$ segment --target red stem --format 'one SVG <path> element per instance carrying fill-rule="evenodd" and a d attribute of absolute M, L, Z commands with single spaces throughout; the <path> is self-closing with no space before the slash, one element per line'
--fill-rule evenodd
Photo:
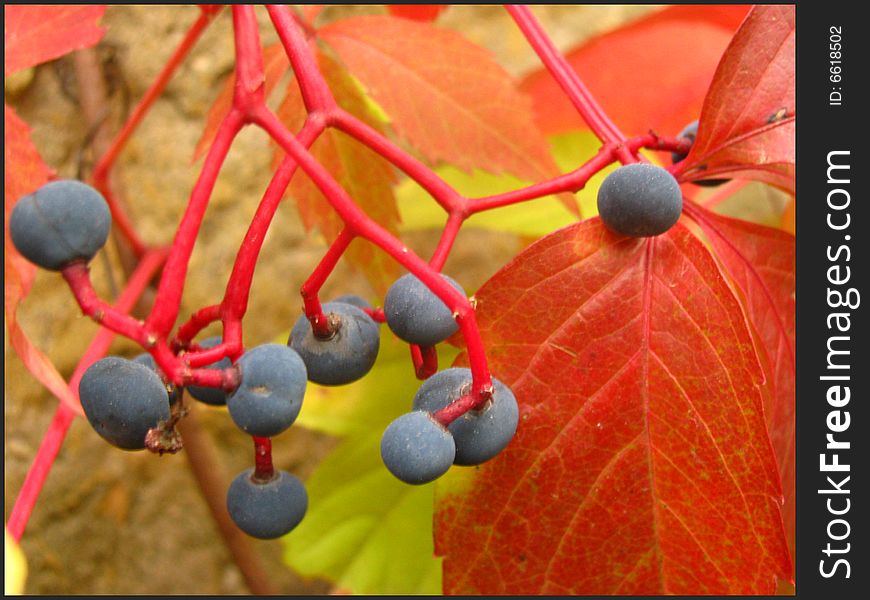
<path fill-rule="evenodd" d="M 147 329 L 155 333 L 158 337 L 165 338 L 171 330 L 176 320 L 180 306 L 188 264 L 211 194 L 221 167 L 228 153 L 233 139 L 244 123 L 242 114 L 233 108 L 227 115 L 221 125 L 205 160 L 202 170 L 191 194 L 188 205 L 177 231 L 158 289 L 155 303 L 146 322 Z"/>
<path fill-rule="evenodd" d="M 104 327 L 138 342 L 144 346 L 147 342 L 147 335 L 141 322 L 115 307 L 111 306 L 99 298 L 91 283 L 88 264 L 82 262 L 75 262 L 63 268 L 62 275 L 68 284 L 82 312 Z"/>
<path fill-rule="evenodd" d="M 254 216 L 238 252 L 232 272 L 228 281 L 221 308 L 223 323 L 240 322 L 246 311 L 254 272 L 266 234 L 289 183 L 296 171 L 298 166 L 292 158 L 285 157 L 272 179 Z M 323 127 L 307 120 L 297 137 L 304 147 L 309 148 L 323 131 Z M 241 343 L 241 334 L 237 342 Z"/>
<path fill-rule="evenodd" d="M 419 184 L 424 189 L 448 212 L 462 211 L 466 205 L 466 200 L 448 184 L 424 164 L 400 148 L 376 130 L 347 112 L 339 109 L 329 115 L 329 123 L 364 144 L 400 169 Z"/>
<path fill-rule="evenodd" d="M 438 360 L 437 349 L 433 346 L 421 347 L 415 344 L 411 344 L 410 349 L 412 360 L 415 370 L 416 377 L 421 380 L 425 380 L 435 374 L 438 369 Z"/>
<path fill-rule="evenodd" d="M 203 329 L 213 322 L 220 318 L 221 305 L 212 305 L 203 308 L 194 313 L 187 322 L 180 326 L 171 346 L 174 352 L 187 347 L 196 335 Z"/>
<path fill-rule="evenodd" d="M 318 119 L 318 115 L 336 109 L 337 105 L 331 91 L 319 70 L 315 59 L 309 48 L 305 35 L 286 6 L 272 5 L 267 5 L 267 10 L 290 61 L 297 80 L 305 107 L 311 117 Z"/>
<path fill-rule="evenodd" d="M 76 414 L 74 409 L 61 401 L 58 407 L 23 483 L 9 517 L 7 528 L 15 540 L 20 540 L 41 491 L 71 423 Z M 166 256 L 165 249 L 148 251 L 143 257 L 112 309 L 121 313 L 131 310 L 161 266 Z M 106 328 L 100 328 L 82 357 L 71 377 L 68 386 L 77 400 L 80 379 L 88 367 L 106 354 L 115 336 L 115 332 Z"/>
<path fill-rule="evenodd" d="M 626 138 L 609 118 L 582 82 L 571 66 L 553 43 L 529 8 L 521 5 L 506 5 L 505 7 L 543 63 L 593 132 L 604 143 L 619 144 Z"/>
<path fill-rule="evenodd" d="M 323 312 L 319 297 L 319 291 L 329 275 L 334 269 L 338 261 L 347 249 L 354 236 L 347 227 L 340 231 L 321 261 L 301 287 L 301 293 L 303 300 L 305 314 L 312 326 L 312 330 L 315 336 L 324 339 L 329 338 L 333 333 L 332 327 Z"/>
<path fill-rule="evenodd" d="M 456 213 L 450 213 L 441 237 L 437 246 L 429 262 L 430 266 L 437 271 L 441 271 L 448 257 L 462 224 L 464 220 L 463 215 Z"/>
<path fill-rule="evenodd" d="M 272 112 L 264 108 L 256 116 L 257 123 L 262 127 L 295 159 L 343 220 L 347 229 L 381 248 L 416 276 L 451 309 L 465 338 L 473 379 L 473 393 L 476 397 L 487 398 L 491 396 L 492 385 L 485 354 L 471 304 L 467 298 L 453 288 L 443 277 L 381 226 L 369 218 L 353 201 L 329 173 L 299 142 L 283 125 Z"/>
<path fill-rule="evenodd" d="M 272 479 L 275 473 L 272 460 L 271 446 L 271 442 L 270 438 L 253 436 L 253 440 L 255 449 L 255 469 L 253 478 L 260 481 L 266 482 Z"/>
<path fill-rule="evenodd" d="M 163 91 L 178 67 L 196 43 L 202 33 L 213 20 L 217 13 L 216 11 L 202 11 L 155 80 L 135 107 L 121 130 L 117 135 L 109 148 L 97 163 L 92 176 L 93 183 L 104 195 L 108 192 L 106 185 L 108 174 L 126 143 L 153 104 Z"/>

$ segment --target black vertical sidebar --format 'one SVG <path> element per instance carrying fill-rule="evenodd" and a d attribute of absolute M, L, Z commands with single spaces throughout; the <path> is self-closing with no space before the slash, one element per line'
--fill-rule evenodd
<path fill-rule="evenodd" d="M 870 586 L 869 533 L 866 528 L 868 505 L 866 490 L 870 485 L 867 460 L 870 431 L 867 408 L 870 373 L 870 334 L 867 330 L 867 272 L 870 267 L 868 204 L 870 126 L 867 75 L 870 64 L 869 28 L 858 12 L 859 2 L 801 2 L 797 6 L 796 60 L 797 70 L 797 287 L 796 292 L 797 322 L 797 407 L 797 464 L 796 591 L 799 598 L 865 598 Z"/>

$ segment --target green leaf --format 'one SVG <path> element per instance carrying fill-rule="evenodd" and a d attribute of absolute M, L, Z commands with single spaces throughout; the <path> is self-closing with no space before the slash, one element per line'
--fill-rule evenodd
<path fill-rule="evenodd" d="M 380 354 L 374 369 L 364 378 L 348 386 L 328 387 L 309 384 L 297 424 L 344 438 L 342 444 L 322 462 L 306 482 L 309 499 L 308 513 L 300 526 L 284 538 L 286 563 L 302 575 L 328 577 L 340 588 L 358 594 L 441 594 L 441 559 L 434 557 L 432 526 L 435 485 L 411 486 L 400 482 L 389 473 L 381 461 L 379 448 L 382 432 L 392 420 L 410 409 L 413 397 L 420 385 L 415 376 L 407 344 L 400 343 L 385 326 L 382 331 Z M 446 345 L 438 355 L 442 368 L 450 364 L 458 351 Z"/>

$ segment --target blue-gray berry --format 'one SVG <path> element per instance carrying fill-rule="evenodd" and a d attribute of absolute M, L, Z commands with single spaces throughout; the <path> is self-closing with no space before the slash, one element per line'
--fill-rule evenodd
<path fill-rule="evenodd" d="M 425 347 L 434 345 L 446 339 L 458 330 L 458 324 L 454 318 L 452 312 L 443 301 L 430 290 L 420 279 L 410 273 L 401 277 L 389 288 L 384 301 L 384 311 L 386 322 L 395 335 L 406 342 Z M 441 274 L 446 281 L 464 296 L 465 292 L 461 285 L 447 275 Z"/>
<path fill-rule="evenodd" d="M 296 419 L 300 411 L 307 383 L 306 369 L 302 360 L 294 350 L 282 344 L 263 344 L 247 351 L 237 360 L 240 376 L 240 385 L 227 397 L 227 405 L 231 418 L 240 429 L 253 436 L 272 437 L 286 430 Z"/>
<path fill-rule="evenodd" d="M 146 436 L 149 430 L 170 419 L 170 411 L 166 388 L 156 372 L 143 365 L 121 357 L 109 356 L 93 363 L 85 372 L 79 384 L 79 394 L 82 407 L 89 422 L 99 435 L 115 446 L 128 450 L 144 449 Z"/>
<path fill-rule="evenodd" d="M 26 258 L 42 268 L 58 271 L 75 260 L 89 261 L 106 243 L 111 224 L 111 215 L 105 199 L 95 188 L 76 180 L 59 180 L 45 184 L 34 192 L 21 198 L 14 207 L 9 220 L 10 237 L 17 250 Z"/>
<path fill-rule="evenodd" d="M 679 185 L 674 177 L 663 168 L 647 163 L 635 163 L 619 167 L 607 176 L 600 186 L 598 194 L 598 210 L 604 225 L 613 232 L 632 237 L 647 237 L 659 235 L 670 229 L 678 220 L 682 211 L 682 195 Z"/>
<path fill-rule="evenodd" d="M 369 372 L 376 360 L 379 351 L 380 335 L 378 324 L 366 313 L 356 306 L 341 302 L 329 302 L 322 305 L 323 312 L 329 320 L 334 331 L 332 337 L 321 339 L 314 335 L 310 322 L 304 314 L 296 321 L 288 340 L 288 345 L 298 352 L 305 364 L 310 381 L 324 385 L 344 385 L 359 379 Z"/>
<path fill-rule="evenodd" d="M 381 455 L 384 463 L 393 475 L 402 481 L 411 484 L 422 484 L 432 481 L 445 473 L 453 463 L 456 449 L 452 435 L 427 412 L 415 411 L 400 416 L 386 428 L 381 441 Z"/>
<path fill-rule="evenodd" d="M 255 469 L 249 468 L 237 476 L 231 483 L 227 493 L 227 510 L 232 519 L 239 528 L 250 536 L 262 539 L 273 539 L 287 534 L 299 524 L 305 515 L 308 504 L 307 493 L 301 481 L 287 472 L 278 470 L 269 482 L 260 482 L 252 478 Z"/>

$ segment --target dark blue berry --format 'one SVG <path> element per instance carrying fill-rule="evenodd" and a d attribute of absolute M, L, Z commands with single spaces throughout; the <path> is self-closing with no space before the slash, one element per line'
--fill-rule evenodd
<path fill-rule="evenodd" d="M 300 523 L 306 512 L 308 504 L 307 493 L 301 481 L 289 473 L 278 470 L 273 478 L 266 482 L 260 482 L 253 478 L 254 469 L 250 468 L 240 474 L 232 481 L 227 494 L 227 507 L 229 515 L 238 527 L 250 536 L 262 539 L 273 539 L 287 534 Z"/>
<path fill-rule="evenodd" d="M 458 330 L 458 324 L 454 318 L 452 312 L 442 300 L 437 296 L 417 277 L 410 273 L 400 277 L 389 289 L 384 300 L 384 313 L 388 327 L 402 340 L 425 347 L 434 345 L 446 339 Z M 466 291 L 456 281 L 446 275 L 441 275 L 446 281 L 464 296 Z"/>
<path fill-rule="evenodd" d="M 684 128 L 677 136 L 679 138 L 688 138 L 693 144 L 696 138 L 699 124 L 697 119 Z M 726 183 L 729 179 L 707 179 L 703 180 L 697 180 L 690 182 L 697 185 L 707 187 L 714 187 Z M 672 164 L 680 162 L 686 158 L 689 153 L 683 153 L 671 152 Z"/>
<path fill-rule="evenodd" d="M 673 176 L 661 167 L 645 163 L 635 163 L 619 167 L 607 176 L 600 186 L 598 194 L 598 209 L 602 220 L 606 227 L 616 233 L 633 237 L 646 237 L 659 235 L 670 229 L 678 220 L 682 211 L 682 195 L 679 185 Z"/>
<path fill-rule="evenodd" d="M 370 371 L 376 360 L 379 351 L 380 335 L 378 324 L 361 309 L 353 305 L 339 302 L 324 303 L 322 309 L 334 332 L 329 338 L 320 338 L 314 335 L 311 325 L 305 315 L 301 316 L 292 329 L 288 343 L 301 357 L 305 364 L 310 381 L 324 385 L 342 385 L 358 380 Z"/>
<path fill-rule="evenodd" d="M 160 370 L 151 354 L 146 352 L 138 355 L 131 360 L 137 363 L 142 364 L 158 374 L 163 382 L 166 389 L 170 406 L 176 403 L 180 396 L 180 392 L 177 386 L 167 381 L 162 371 Z"/>
<path fill-rule="evenodd" d="M 448 429 L 455 439 L 456 451 L 454 465 L 477 465 L 491 459 L 504 449 L 514 436 L 518 423 L 519 411 L 515 396 L 508 387 L 493 377 L 494 394 L 490 401 L 480 409 L 469 411 L 449 424 Z M 433 413 L 449 405 L 470 391 L 472 383 L 472 375 L 469 368 L 450 368 L 437 373 L 425 381 L 416 394 L 413 405 L 414 410 Z"/>
<path fill-rule="evenodd" d="M 394 420 L 386 429 L 381 440 L 381 455 L 384 463 L 393 475 L 402 481 L 411 484 L 422 484 L 432 481 L 445 473 L 453 463 L 456 450 L 453 437 L 441 424 L 435 421 L 428 412 L 415 411 L 403 415 Z"/>
<path fill-rule="evenodd" d="M 218 406 L 225 405 L 227 400 L 227 394 L 223 389 L 210 387 L 190 385 L 186 388 L 189 394 L 194 398 L 204 403 Z M 198 344 L 204 349 L 208 349 L 216 346 L 222 342 L 222 338 L 218 336 L 205 339 Z M 225 369 L 233 366 L 231 361 L 227 356 L 219 361 L 207 365 L 207 368 L 216 369 Z"/>
<path fill-rule="evenodd" d="M 9 230 L 13 244 L 24 257 L 42 268 L 56 271 L 77 260 L 88 261 L 102 248 L 107 239 L 111 224 L 111 215 L 105 199 L 95 188 L 76 180 L 60 180 L 48 183 L 32 193 L 23 197 L 16 203 L 9 220 Z"/>
<path fill-rule="evenodd" d="M 171 417 L 166 388 L 156 372 L 143 365 L 121 357 L 109 356 L 94 363 L 86 370 L 79 384 L 79 394 L 82 407 L 88 420 L 97 433 L 112 444 L 123 449 L 136 450 L 145 448 L 145 438 L 148 431 Z"/>
<path fill-rule="evenodd" d="M 237 362 L 240 374 L 240 385 L 227 397 L 227 406 L 231 417 L 238 427 L 252 436 L 272 437 L 286 430 L 296 419 L 300 411 L 307 383 L 305 364 L 294 350 L 282 344 L 263 344 L 246 351 Z"/>

